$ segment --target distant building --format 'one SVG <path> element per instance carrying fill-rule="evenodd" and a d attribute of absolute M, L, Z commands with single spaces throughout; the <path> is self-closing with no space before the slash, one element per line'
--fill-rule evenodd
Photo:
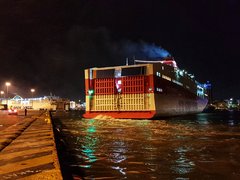
<path fill-rule="evenodd" d="M 86 104 L 85 102 L 77 103 L 74 101 L 70 101 L 70 109 L 73 110 L 85 110 Z"/>
<path fill-rule="evenodd" d="M 38 109 L 56 110 L 69 110 L 70 105 L 70 101 L 67 99 L 62 98 L 55 96 L 47 96 L 36 98 L 22 98 L 21 96 L 17 95 L 10 99 L 2 99 L 0 103 L 1 104 L 6 105 L 9 107 L 17 108 L 19 109 L 23 109 L 27 108 L 29 109 L 33 109 L 40 110 Z"/>
<path fill-rule="evenodd" d="M 233 98 L 229 98 L 231 99 L 219 100 L 215 100 L 211 105 L 217 110 L 240 110 L 240 100 L 238 100 Z"/>
<path fill-rule="evenodd" d="M 222 111 L 223 110 L 227 110 L 228 108 L 227 102 L 223 100 L 224 101 L 220 100 L 217 100 L 212 103 L 216 110 L 218 110 Z"/>
<path fill-rule="evenodd" d="M 70 109 L 75 110 L 76 108 L 76 102 L 74 101 L 70 101 Z"/>
<path fill-rule="evenodd" d="M 229 98 L 231 99 L 226 100 L 227 104 L 229 110 L 234 110 L 238 109 L 239 103 L 237 102 L 239 101 L 233 98 Z"/>

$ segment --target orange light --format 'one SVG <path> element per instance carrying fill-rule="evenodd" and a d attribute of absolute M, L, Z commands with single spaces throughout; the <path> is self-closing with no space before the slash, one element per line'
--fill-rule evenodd
<path fill-rule="evenodd" d="M 10 86 L 12 84 L 10 82 L 6 82 L 5 84 L 6 86 Z"/>

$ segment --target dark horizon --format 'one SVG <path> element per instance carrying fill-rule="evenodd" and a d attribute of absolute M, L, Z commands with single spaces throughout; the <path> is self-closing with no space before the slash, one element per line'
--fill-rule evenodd
<path fill-rule="evenodd" d="M 143 52 L 145 46 L 152 49 L 160 47 L 174 57 L 179 67 L 186 70 L 195 75 L 197 81 L 204 83 L 209 80 L 213 85 L 213 99 L 239 98 L 240 86 L 238 74 L 240 56 L 239 52 L 240 28 L 238 21 L 240 19 L 239 2 L 235 0 L 208 1 L 204 0 L 194 2 L 189 0 L 182 2 L 172 0 L 159 2 L 154 0 L 140 2 L 135 0 L 127 1 L 114 0 L 81 1 L 71 0 L 33 1 L 25 0 L 19 1 L 7 0 L 0 2 L 0 55 L 1 61 L 0 90 L 5 90 L 4 82 L 9 81 L 13 84 L 8 91 L 27 97 L 31 95 L 30 88 L 35 88 L 37 96 L 53 94 L 73 100 L 84 99 L 84 69 L 91 67 L 113 66 L 125 64 L 125 58 L 150 58 L 155 56 L 149 52 L 157 52 L 151 50 Z"/>

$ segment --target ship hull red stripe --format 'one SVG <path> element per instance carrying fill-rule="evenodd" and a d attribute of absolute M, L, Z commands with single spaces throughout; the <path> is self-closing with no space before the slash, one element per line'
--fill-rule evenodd
<path fill-rule="evenodd" d="M 92 112 L 86 111 L 86 113 L 82 116 L 85 118 L 95 118 L 100 115 L 107 116 L 109 116 L 113 118 L 128 119 L 150 119 L 154 117 L 156 113 L 156 111 L 146 111 L 136 112 L 126 111 L 122 112 L 124 111 L 116 112 Z"/>

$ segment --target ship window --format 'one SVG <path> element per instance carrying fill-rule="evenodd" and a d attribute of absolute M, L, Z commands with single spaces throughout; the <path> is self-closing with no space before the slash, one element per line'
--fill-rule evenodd
<path fill-rule="evenodd" d="M 109 69 L 107 70 L 97 70 L 96 73 L 96 78 L 114 78 L 115 70 L 113 69 Z"/>
<path fill-rule="evenodd" d="M 173 82 L 181 86 L 182 86 L 184 85 L 180 82 L 175 80 L 172 80 Z"/>
<path fill-rule="evenodd" d="M 167 80 L 170 81 L 171 81 L 171 78 L 165 75 L 162 75 L 162 78 Z"/>
<path fill-rule="evenodd" d="M 156 76 L 159 76 L 160 78 L 161 74 L 160 72 L 156 72 Z"/>
<path fill-rule="evenodd" d="M 121 69 L 120 68 L 116 68 L 115 71 L 115 78 L 117 78 L 121 77 Z"/>
<path fill-rule="evenodd" d="M 145 67 L 141 66 L 142 67 L 136 67 L 126 68 L 122 68 L 122 76 L 126 76 L 137 75 L 144 75 L 145 71 Z"/>
<path fill-rule="evenodd" d="M 182 76 L 184 75 L 184 71 L 183 70 L 179 70 L 179 75 Z"/>

